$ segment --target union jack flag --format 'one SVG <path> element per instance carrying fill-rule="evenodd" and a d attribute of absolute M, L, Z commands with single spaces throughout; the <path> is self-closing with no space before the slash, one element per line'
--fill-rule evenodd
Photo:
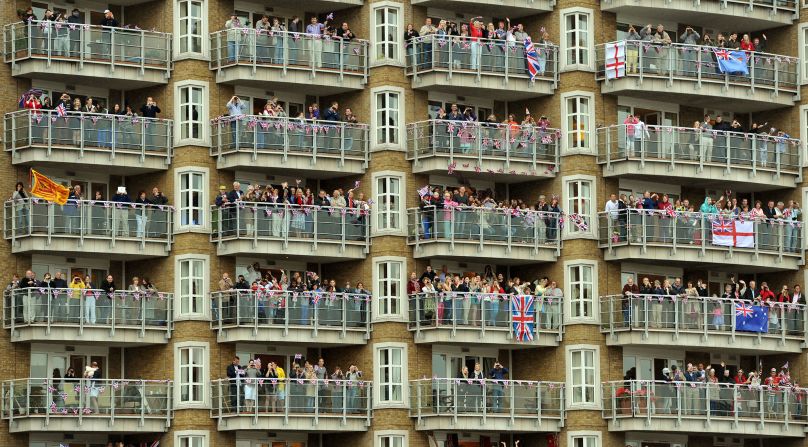
<path fill-rule="evenodd" d="M 533 340 L 533 333 L 535 320 L 534 297 L 529 295 L 519 295 L 511 298 L 511 306 L 513 326 L 514 335 L 516 340 L 521 342 Z"/>
<path fill-rule="evenodd" d="M 532 80 L 540 74 L 540 67 L 538 55 L 536 50 L 531 40 L 529 38 L 524 41 L 525 49 L 525 56 L 529 72 Z"/>
<path fill-rule="evenodd" d="M 736 303 L 735 308 L 736 316 L 744 317 L 744 318 L 752 316 L 754 313 L 754 309 L 749 305 L 743 302 L 739 302 L 741 303 Z"/>
<path fill-rule="evenodd" d="M 66 110 L 63 104 L 61 103 L 59 103 L 55 109 L 57 113 L 58 117 L 65 117 L 66 115 Z"/>

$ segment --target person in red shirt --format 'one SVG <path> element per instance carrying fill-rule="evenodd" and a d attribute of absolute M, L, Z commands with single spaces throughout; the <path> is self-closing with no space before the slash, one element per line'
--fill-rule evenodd
<path fill-rule="evenodd" d="M 421 285 L 418 280 L 418 278 L 415 272 L 411 272 L 410 279 L 407 284 L 407 295 L 417 294 L 421 292 Z"/>
<path fill-rule="evenodd" d="M 768 388 L 768 412 L 770 416 L 780 414 L 779 409 L 779 396 L 780 392 L 779 387 L 781 379 L 777 375 L 777 371 L 775 367 L 770 370 L 770 376 L 765 379 L 764 383 Z"/>
<path fill-rule="evenodd" d="M 749 35 L 748 34 L 744 34 L 741 41 L 740 46 L 741 49 L 748 52 L 754 52 L 755 50 L 755 46 L 753 42 L 751 40 Z"/>
<path fill-rule="evenodd" d="M 479 40 L 483 37 L 483 22 L 481 21 L 482 17 L 478 16 L 471 19 L 470 21 L 469 32 L 471 43 L 471 70 L 477 70 L 481 53 Z"/>
<path fill-rule="evenodd" d="M 775 300 L 775 294 L 769 289 L 767 283 L 765 282 L 761 282 L 760 300 L 765 303 L 766 302 Z"/>

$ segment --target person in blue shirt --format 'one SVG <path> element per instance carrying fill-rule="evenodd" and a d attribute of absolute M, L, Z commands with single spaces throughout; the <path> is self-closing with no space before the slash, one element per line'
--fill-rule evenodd
<path fill-rule="evenodd" d="M 244 103 L 239 97 L 234 95 L 226 104 L 226 107 L 230 118 L 231 136 L 231 144 L 235 147 L 237 143 L 237 130 L 239 126 L 238 123 L 239 119 L 245 115 L 246 107 Z M 246 122 L 242 127 L 246 125 Z"/>
<path fill-rule="evenodd" d="M 489 373 L 489 378 L 494 381 L 492 388 L 492 398 L 493 412 L 498 413 L 502 411 L 502 403 L 504 392 L 504 384 L 500 381 L 504 381 L 509 373 L 509 369 L 505 368 L 497 359 L 494 364 L 493 368 Z"/>

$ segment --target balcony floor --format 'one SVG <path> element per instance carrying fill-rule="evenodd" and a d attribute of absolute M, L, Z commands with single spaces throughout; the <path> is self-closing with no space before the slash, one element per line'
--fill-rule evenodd
<path fill-rule="evenodd" d="M 108 64 L 95 64 L 86 62 L 81 70 L 77 61 L 53 58 L 49 67 L 45 59 L 28 59 L 18 60 L 11 72 L 12 76 L 74 84 L 80 84 L 91 85 L 95 87 L 119 90 L 130 90 L 159 85 L 167 85 L 169 72 L 164 69 L 145 69 L 142 74 L 139 67 L 126 65 L 118 65 L 112 72 Z"/>
<path fill-rule="evenodd" d="M 519 101 L 553 94 L 555 87 L 552 81 L 542 79 L 532 82 L 528 79 L 523 77 L 510 77 L 506 83 L 504 76 L 492 75 L 482 75 L 479 82 L 475 73 L 468 70 L 457 70 L 450 75 L 448 71 L 429 71 L 420 73 L 412 78 L 412 88 L 416 89 L 443 92 L 464 96 L 479 96 L 496 99 L 500 101 Z"/>
<path fill-rule="evenodd" d="M 354 415 L 343 420 L 340 416 L 319 416 L 316 420 L 314 415 L 308 415 L 290 414 L 286 419 L 282 413 L 277 413 L 271 416 L 268 414 L 250 415 L 228 416 L 220 418 L 218 422 L 218 431 L 246 430 L 277 431 L 299 431 L 313 433 L 346 432 L 361 432 L 368 431 L 369 418 Z"/>
<path fill-rule="evenodd" d="M 703 257 L 699 247 L 690 245 L 680 247 L 675 251 L 669 246 L 655 246 L 650 244 L 644 253 L 640 245 L 630 245 L 614 246 L 612 251 L 601 245 L 604 250 L 604 260 L 609 261 L 651 261 L 659 264 L 683 266 L 695 270 L 702 269 L 719 270 L 723 269 L 743 273 L 797 270 L 801 264 L 800 256 L 783 256 L 781 260 L 776 253 L 761 252 L 756 256 L 754 252 L 736 250 L 732 251 L 726 250 L 707 249 Z"/>
<path fill-rule="evenodd" d="M 443 430 L 460 431 L 472 431 L 517 432 L 558 432 L 563 425 L 558 419 L 540 418 L 536 415 L 531 417 L 517 416 L 512 420 L 508 414 L 499 414 L 495 416 L 490 414 L 485 417 L 481 415 L 458 415 L 456 421 L 450 413 L 445 415 L 436 415 L 424 416 L 419 420 L 414 414 L 413 417 L 416 421 L 416 429 L 420 431 L 439 431 Z"/>
<path fill-rule="evenodd" d="M 109 416 L 99 417 L 57 416 L 52 416 L 48 419 L 43 415 L 28 416 L 15 416 L 13 421 L 8 421 L 9 433 L 42 432 L 78 432 L 137 433 L 160 433 L 168 431 L 168 424 L 165 418 L 145 418 L 144 424 L 140 425 L 140 418 L 136 416 L 124 416 L 116 415 L 114 422 Z"/>
<path fill-rule="evenodd" d="M 285 161 L 282 153 L 269 153 L 265 151 L 259 151 L 254 161 L 252 150 L 241 150 L 243 151 L 217 156 L 217 169 L 266 172 L 276 172 L 291 176 L 302 176 L 313 179 L 329 179 L 352 175 L 360 175 L 365 173 L 366 169 L 365 160 L 346 157 L 343 165 L 338 157 L 326 156 L 318 156 L 315 161 L 310 154 L 305 154 L 289 152 Z"/>
<path fill-rule="evenodd" d="M 49 156 L 47 147 L 32 147 L 14 151 L 11 159 L 13 164 L 29 166 L 50 167 L 67 170 L 78 170 L 85 169 L 89 166 L 96 167 L 104 167 L 104 171 L 112 175 L 119 175 L 126 176 L 167 170 L 170 166 L 168 157 L 146 156 L 142 163 L 139 153 L 117 151 L 113 159 L 110 150 L 97 150 L 85 149 L 83 157 L 80 157 L 79 151 L 76 147 L 58 148 L 53 146 Z"/>
<path fill-rule="evenodd" d="M 501 159 L 483 158 L 481 172 L 477 173 L 475 169 L 478 164 L 478 157 L 470 156 L 461 157 L 456 155 L 453 160 L 457 165 L 454 171 L 460 173 L 467 179 L 494 179 L 499 183 L 519 183 L 556 178 L 556 166 L 552 163 L 547 163 L 543 161 L 539 161 L 534 165 L 531 160 L 517 159 L 511 159 L 509 164 Z M 446 173 L 449 162 L 449 156 L 428 156 L 421 156 L 416 160 L 410 157 L 413 161 L 413 173 Z M 495 170 L 493 174 L 487 170 Z"/>
<path fill-rule="evenodd" d="M 140 329 L 131 327 L 116 328 L 113 333 L 110 327 L 85 326 L 82 330 L 77 326 L 61 326 L 51 325 L 50 329 L 44 324 L 16 327 L 11 331 L 10 342 L 63 342 L 69 339 L 71 343 L 82 344 L 102 344 L 106 346 L 132 346 L 162 344 L 167 344 L 170 334 L 165 330 L 147 329 L 142 335 Z"/>
<path fill-rule="evenodd" d="M 221 83 L 260 88 L 264 90 L 284 90 L 299 91 L 303 89 L 307 95 L 327 96 L 364 89 L 365 84 L 363 75 L 345 74 L 341 80 L 338 70 L 330 69 L 318 69 L 313 73 L 311 69 L 301 66 L 297 69 L 288 69 L 284 75 L 282 67 L 258 65 L 254 73 L 252 64 L 245 63 L 241 65 L 227 65 L 217 69 L 216 82 Z"/>
<path fill-rule="evenodd" d="M 143 247 L 140 241 L 135 238 L 125 239 L 117 239 L 113 247 L 111 239 L 97 239 L 86 237 L 82 240 L 77 236 L 66 237 L 62 236 L 53 236 L 49 244 L 47 235 L 34 234 L 30 236 L 18 237 L 15 242 L 11 244 L 13 253 L 35 253 L 52 254 L 57 253 L 62 256 L 73 257 L 78 257 L 91 255 L 106 259 L 126 261 L 169 256 L 171 247 L 165 242 L 157 242 L 147 241 Z"/>
<path fill-rule="evenodd" d="M 303 239 L 289 240 L 287 245 L 281 240 L 275 240 L 240 238 L 224 238 L 222 242 L 217 245 L 217 256 L 253 255 L 257 253 L 272 253 L 283 259 L 305 260 L 309 262 L 329 263 L 350 260 L 358 260 L 365 259 L 367 255 L 365 243 L 357 244 L 346 243 L 343 251 L 338 241 L 328 240 L 321 240 L 316 243 L 310 239 Z"/>
<path fill-rule="evenodd" d="M 336 326 L 329 328 L 319 326 L 316 337 L 312 328 L 298 327 L 291 325 L 287 331 L 283 326 L 273 327 L 260 326 L 256 329 L 248 326 L 234 327 L 223 326 L 221 332 L 216 325 L 214 329 L 217 333 L 217 340 L 221 343 L 244 342 L 253 342 L 257 340 L 268 340 L 274 343 L 285 343 L 294 344 L 303 343 L 310 346 L 332 347 L 354 345 L 366 345 L 368 341 L 368 333 L 365 329 L 350 328 L 346 330 L 344 336 L 340 327 Z"/>
<path fill-rule="evenodd" d="M 438 240 L 436 241 L 422 241 L 417 244 L 411 241 L 409 245 L 414 246 L 414 257 L 418 259 L 435 258 L 458 259 L 467 260 L 473 258 L 483 262 L 494 262 L 498 264 L 519 265 L 543 262 L 555 262 L 558 256 L 555 245 L 542 246 L 536 253 L 533 247 L 512 245 L 509 250 L 506 242 L 498 243 L 487 242 L 481 246 L 473 241 L 455 241 L 454 246 L 448 241 Z"/>
<path fill-rule="evenodd" d="M 793 353 L 801 354 L 804 341 L 797 336 L 787 336 L 783 339 L 776 336 L 770 336 L 760 337 L 746 333 L 738 332 L 734 338 L 730 332 L 722 332 L 710 331 L 705 339 L 703 331 L 691 330 L 678 332 L 649 329 L 648 336 L 644 335 L 643 328 L 634 328 L 630 331 L 624 330 L 615 331 L 613 337 L 607 330 L 605 333 L 608 346 L 676 346 L 686 348 L 725 350 L 751 355 L 762 354 Z"/>
<path fill-rule="evenodd" d="M 760 437 L 788 437 L 805 438 L 805 425 L 792 423 L 787 426 L 783 422 L 773 421 L 767 421 L 761 426 L 760 421 L 752 419 L 740 419 L 737 424 L 730 418 L 723 418 L 719 419 L 714 417 L 708 422 L 705 415 L 691 416 L 696 419 L 684 419 L 679 423 L 676 416 L 663 416 L 653 416 L 649 422 L 648 418 L 619 416 L 616 420 L 608 419 L 608 431 L 619 431 L 663 432 L 691 434 L 695 433 L 721 435 Z"/>

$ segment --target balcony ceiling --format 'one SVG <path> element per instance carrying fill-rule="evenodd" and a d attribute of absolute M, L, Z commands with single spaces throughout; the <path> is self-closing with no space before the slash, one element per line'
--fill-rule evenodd
<path fill-rule="evenodd" d="M 362 6 L 365 0 L 305 0 L 305 12 L 328 13 L 344 9 Z M 268 14 L 271 15 L 273 11 L 269 10 L 276 8 L 288 8 L 292 2 L 288 0 L 269 0 L 264 2 Z M 335 14 L 335 20 L 340 20 L 339 14 Z"/>
<path fill-rule="evenodd" d="M 646 0 L 641 2 L 633 0 L 613 0 L 601 2 L 602 10 L 618 13 L 618 22 L 632 23 L 636 26 L 642 26 L 649 23 L 656 25 L 661 19 L 668 23 L 675 23 L 692 26 L 696 28 L 703 27 L 720 30 L 741 30 L 745 32 L 755 32 L 793 23 L 793 14 L 784 10 L 779 10 L 776 14 L 771 14 L 771 9 L 760 5 L 749 11 L 748 4 L 736 3 L 728 3 L 726 8 L 722 8 L 720 1 L 712 0 L 704 0 L 697 7 L 692 0 Z"/>

